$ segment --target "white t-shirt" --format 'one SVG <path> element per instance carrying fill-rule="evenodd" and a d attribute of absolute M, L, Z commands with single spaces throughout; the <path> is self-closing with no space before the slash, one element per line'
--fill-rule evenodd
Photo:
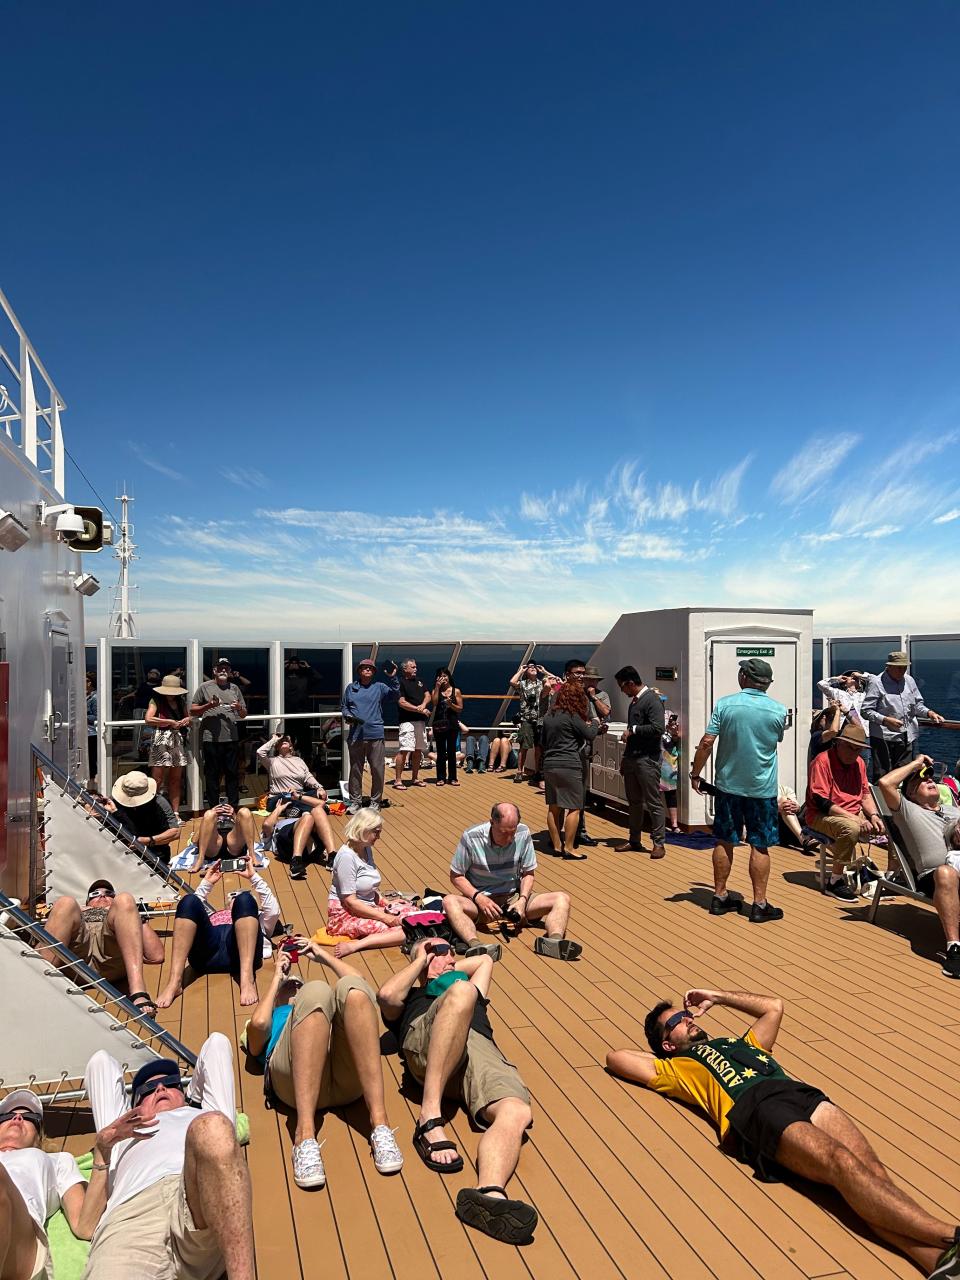
<path fill-rule="evenodd" d="M 46 1221 L 61 1207 L 62 1198 L 70 1188 L 85 1181 L 73 1156 L 67 1153 L 47 1153 L 35 1147 L 30 1149 L 0 1152 L 0 1164 L 5 1168 L 24 1201 L 30 1216 L 43 1233 Z"/>
<path fill-rule="evenodd" d="M 366 852 L 369 856 L 369 861 L 357 854 L 350 845 L 344 844 L 336 855 L 332 870 L 332 877 L 329 899 L 333 901 L 342 901 L 346 895 L 355 895 L 362 901 L 371 905 L 377 905 L 379 901 L 379 889 L 381 882 L 381 875 L 373 862 L 372 850 L 367 846 Z"/>
<path fill-rule="evenodd" d="M 156 1117 L 158 1132 L 140 1141 L 131 1140 L 116 1144 L 111 1164 L 109 1200 L 101 1222 L 121 1204 L 165 1177 L 182 1174 L 187 1130 L 190 1124 L 202 1113 L 194 1107 L 186 1106 L 159 1113 Z"/>

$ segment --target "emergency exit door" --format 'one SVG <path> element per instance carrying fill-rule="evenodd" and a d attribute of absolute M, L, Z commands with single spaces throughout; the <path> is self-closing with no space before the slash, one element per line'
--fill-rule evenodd
<path fill-rule="evenodd" d="M 72 661 L 72 649 L 68 633 L 51 628 L 50 635 L 50 681 L 46 722 L 46 733 L 52 762 L 65 773 L 70 774 L 71 704 L 71 691 L 70 668 Z"/>
<path fill-rule="evenodd" d="M 796 730 L 798 699 L 798 642 L 794 640 L 757 641 L 749 638 L 739 639 L 726 637 L 708 641 L 709 707 L 714 706 L 719 698 L 739 692 L 739 664 L 744 658 L 758 657 L 769 663 L 773 670 L 773 680 L 767 692 L 775 700 L 786 706 L 788 713 L 783 738 L 778 747 L 778 782 L 796 790 Z M 708 775 L 712 781 L 712 768 Z"/>

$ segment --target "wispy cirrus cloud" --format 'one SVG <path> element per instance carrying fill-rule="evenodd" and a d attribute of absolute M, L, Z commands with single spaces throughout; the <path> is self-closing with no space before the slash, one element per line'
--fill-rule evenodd
<path fill-rule="evenodd" d="M 138 442 L 134 441 L 128 441 L 128 447 L 142 465 L 162 476 L 173 481 L 181 482 L 185 481 L 185 476 L 176 469 L 165 464 Z"/>
<path fill-rule="evenodd" d="M 949 523 L 954 521 L 960 518 L 960 508 L 954 508 L 941 515 L 934 518 L 932 524 L 939 525 Z"/>
<path fill-rule="evenodd" d="M 800 505 L 810 500 L 820 492 L 827 481 L 859 442 L 860 437 L 852 433 L 842 433 L 836 436 L 819 436 L 811 440 L 788 461 L 775 475 L 770 485 L 770 489 L 783 505 Z"/>
<path fill-rule="evenodd" d="M 268 479 L 261 471 L 251 468 L 241 470 L 237 468 L 221 467 L 218 473 L 227 481 L 242 489 L 249 490 L 264 490 L 268 488 Z"/>

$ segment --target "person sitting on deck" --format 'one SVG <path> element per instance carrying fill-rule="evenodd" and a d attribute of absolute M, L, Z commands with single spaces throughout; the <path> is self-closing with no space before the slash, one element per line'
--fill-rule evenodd
<path fill-rule="evenodd" d="M 486 953 L 496 960 L 501 952 L 500 944 L 480 944 L 475 924 L 480 918 L 488 925 L 508 921 L 517 926 L 544 920 L 546 935 L 537 938 L 533 948 L 537 954 L 560 960 L 575 960 L 582 952 L 581 945 L 565 938 L 571 906 L 569 894 L 562 891 L 532 893 L 537 862 L 529 827 L 520 822 L 520 811 L 512 802 L 493 805 L 489 822 L 477 824 L 463 832 L 451 864 L 450 877 L 455 892 L 444 896 L 443 906 L 452 928 L 467 945 L 467 957 Z"/>
<path fill-rule="evenodd" d="M 52 1273 L 45 1224 L 61 1208 L 73 1233 L 78 1239 L 89 1240 L 97 1221 L 96 1197 L 87 1199 L 85 1181 L 74 1157 L 66 1152 L 49 1153 L 41 1149 L 44 1116 L 41 1100 L 30 1089 L 18 1089 L 8 1094 L 0 1104 L 0 1274 L 7 1280 L 45 1280 Z"/>
<path fill-rule="evenodd" d="M 394 1033 L 407 1068 L 423 1088 L 419 1119 L 414 1131 L 414 1148 L 427 1167 L 444 1175 L 462 1171 L 464 1162 L 454 1143 L 446 1139 L 441 1111 L 443 1097 L 447 1092 L 462 1099 L 471 1120 L 484 1131 L 477 1152 L 478 1186 L 458 1191 L 455 1212 L 462 1221 L 501 1241 L 517 1244 L 529 1241 L 539 1218 L 535 1208 L 521 1201 L 507 1199 L 505 1185 L 516 1169 L 524 1134 L 532 1123 L 530 1096 L 515 1067 L 507 1062 L 496 1045 L 487 1012 L 494 961 L 486 955 L 457 960 L 448 942 L 430 939 L 417 942 L 409 965 L 382 984 L 377 997 L 386 1026 Z"/>
<path fill-rule="evenodd" d="M 55 901 L 45 921 L 45 929 L 108 982 L 126 981 L 130 999 L 140 1012 L 153 1017 L 158 1007 L 144 987 L 143 965 L 161 965 L 164 957 L 164 943 L 148 922 L 141 921 L 136 901 L 130 893 L 117 893 L 109 880 L 101 879 L 90 884 L 83 907 L 72 897 L 62 896 Z M 46 956 L 53 965 L 61 967 L 66 959 L 55 950 L 50 950 Z"/>
<path fill-rule="evenodd" d="M 83 1280 L 115 1280 L 119 1277 L 206 1280 L 226 1274 L 229 1280 L 252 1280 L 255 1274 L 250 1177 L 236 1138 L 236 1112 L 233 1053 L 228 1038 L 216 1031 L 202 1044 L 189 1088 L 184 1090 L 177 1062 L 158 1058 L 141 1067 L 134 1076 L 130 1109 L 125 1095 L 123 1066 L 102 1049 L 87 1064 L 84 1082 L 98 1132 L 88 1193 L 102 1209 Z"/>
<path fill-rule="evenodd" d="M 904 1252 L 935 1280 L 960 1278 L 960 1229 L 932 1216 L 891 1180 L 890 1175 L 855 1122 L 815 1087 L 789 1077 L 772 1056 L 785 1008 L 780 997 L 695 988 L 686 993 L 680 1007 L 665 999 L 648 1012 L 643 1026 L 651 1053 L 628 1049 L 609 1052 L 606 1061 L 608 1071 L 705 1111 L 718 1128 L 721 1141 L 732 1131 L 737 1141 L 739 1158 L 752 1166 L 760 1180 L 776 1181 L 776 1166 L 834 1188 L 879 1237 Z M 713 1006 L 729 1008 L 756 1020 L 743 1036 L 710 1036 L 697 1021 Z"/>
<path fill-rule="evenodd" d="M 331 884 L 329 892 L 327 929 L 330 935 L 350 939 L 337 945 L 335 954 L 341 958 L 365 949 L 401 946 L 406 938 L 400 922 L 403 915 L 416 909 L 404 899 L 388 903 L 380 893 L 381 876 L 373 857 L 373 844 L 383 834 L 383 820 L 379 812 L 367 807 L 350 818 L 344 828 L 345 841 L 333 860 Z"/>
<path fill-rule="evenodd" d="M 311 772 L 307 764 L 298 753 L 294 739 L 288 734 L 275 734 L 257 750 L 257 756 L 266 761 L 270 780 L 266 809 L 271 814 L 284 799 L 296 804 L 299 812 L 308 811 L 313 821 L 318 840 L 330 858 L 335 851 L 336 843 L 324 805 L 327 799 L 327 792 Z M 303 878 L 295 875 L 291 866 L 291 878 Z"/>
<path fill-rule="evenodd" d="M 302 799 L 297 797 L 278 797 L 279 802 L 263 821 L 261 836 L 265 846 L 271 846 L 279 858 L 289 861 L 291 880 L 304 880 L 307 875 L 306 859 L 314 849 L 319 848 L 323 851 L 321 863 L 331 866 L 335 851 L 329 820 L 321 808 L 319 812 L 323 815 L 323 827 L 319 828 L 315 816 L 319 810 L 315 807 L 304 811 L 301 807 Z M 323 834 L 323 830 L 329 834 L 326 840 Z"/>
<path fill-rule="evenodd" d="M 916 888 L 931 895 L 944 932 L 947 948 L 942 969 L 944 976 L 960 979 L 960 836 L 960 814 L 955 807 L 942 807 L 939 789 L 931 771 L 932 757 L 921 755 L 880 778 L 879 786 L 916 875 Z"/>
<path fill-rule="evenodd" d="M 206 900 L 213 888 L 222 878 L 221 864 L 218 859 L 209 867 L 195 892 L 182 897 L 177 906 L 173 930 L 169 980 L 156 1001 L 158 1008 L 168 1008 L 182 992 L 182 979 L 188 960 L 195 975 L 229 972 L 240 983 L 240 1005 L 252 1005 L 258 1001 L 255 972 L 261 967 L 265 940 L 272 937 L 279 917 L 279 904 L 268 884 L 254 869 L 249 860 L 236 871 L 251 887 L 260 899 L 259 908 L 253 892 L 246 890 L 238 893 L 231 904 L 229 922 L 212 923 L 206 907 Z"/>
<path fill-rule="evenodd" d="M 806 821 L 809 826 L 832 841 L 832 873 L 826 887 L 828 893 L 843 901 L 857 901 L 857 894 L 847 886 L 843 874 L 844 867 L 855 858 L 858 841 L 883 834 L 885 827 L 869 791 L 865 766 L 860 754 L 868 745 L 867 735 L 861 725 L 851 722 L 845 724 L 825 752 L 819 753 L 810 764 L 806 805 Z"/>
<path fill-rule="evenodd" d="M 204 813 L 201 819 L 199 836 L 197 842 L 200 862 L 196 868 L 218 860 L 248 856 L 252 858 L 257 836 L 255 824 L 250 810 L 243 807 L 236 809 L 225 800 Z"/>
<path fill-rule="evenodd" d="M 465 772 L 469 774 L 474 772 L 485 773 L 487 769 L 487 762 L 490 751 L 490 740 L 487 734 L 467 729 L 461 725 L 461 731 L 464 735 L 464 750 Z"/>
<path fill-rule="evenodd" d="M 179 839 L 179 821 L 166 798 L 157 794 L 158 783 L 140 770 L 131 770 L 115 781 L 111 791 L 112 802 L 106 806 L 116 817 L 127 836 L 168 865 L 171 854 L 170 846 Z"/>
<path fill-rule="evenodd" d="M 317 1111 L 348 1105 L 363 1096 L 371 1124 L 370 1142 L 376 1169 L 382 1174 L 398 1173 L 404 1161 L 389 1123 L 385 1103 L 377 1005 L 373 989 L 352 967 L 303 936 L 295 940 L 298 955 L 318 960 L 335 974 L 335 985 L 316 980 L 305 983 L 290 974 L 291 954 L 279 949 L 275 952 L 273 981 L 246 1028 L 247 1051 L 264 1064 L 266 1092 L 297 1112 L 292 1159 L 295 1183 L 302 1188 L 324 1187 L 326 1176 L 317 1135 Z"/>
<path fill-rule="evenodd" d="M 516 752 L 519 741 L 518 733 L 514 729 L 512 725 L 501 725 L 495 732 L 489 746 L 488 767 L 491 772 L 500 773 L 515 765 L 517 759 Z"/>

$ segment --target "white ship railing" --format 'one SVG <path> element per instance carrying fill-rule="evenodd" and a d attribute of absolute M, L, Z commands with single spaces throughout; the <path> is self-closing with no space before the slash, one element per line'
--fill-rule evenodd
<path fill-rule="evenodd" d="M 0 290 L 0 308 L 7 322 L 0 334 L 0 428 L 11 442 L 21 450 L 59 496 L 64 495 L 64 448 L 60 417 L 66 406 L 5 295 Z"/>

